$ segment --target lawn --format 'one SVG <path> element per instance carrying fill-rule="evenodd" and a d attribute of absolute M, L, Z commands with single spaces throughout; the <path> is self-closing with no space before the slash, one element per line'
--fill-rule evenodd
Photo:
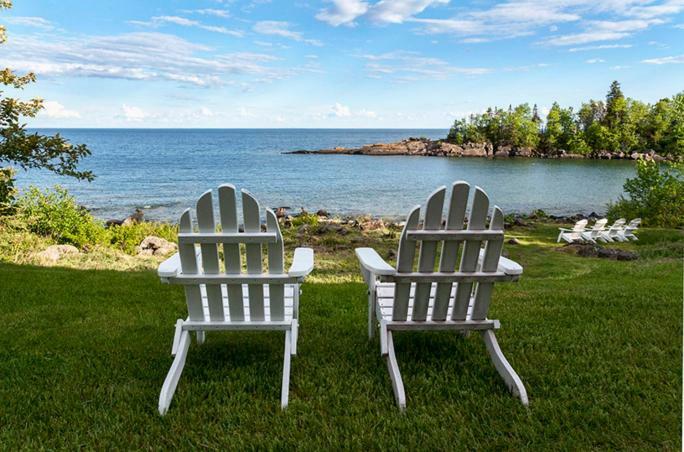
<path fill-rule="evenodd" d="M 506 253 L 526 268 L 520 282 L 496 286 L 490 317 L 500 319 L 499 344 L 525 384 L 530 397 L 529 410 L 509 394 L 490 361 L 478 334 L 466 338 L 450 332 L 396 334 L 395 343 L 407 393 L 408 409 L 403 415 L 397 410 L 377 339 L 368 343 L 366 332 L 366 293 L 353 260 L 353 246 L 377 245 L 383 255 L 396 245 L 396 233 L 345 236 L 330 232 L 318 237 L 310 233 L 288 234 L 286 252 L 299 242 L 316 246 L 318 268 L 303 288 L 298 356 L 293 359 L 289 408 L 283 413 L 279 407 L 283 344 L 282 333 L 212 333 L 204 346 L 191 345 L 188 361 L 167 417 L 157 414 L 158 393 L 172 360 L 170 353 L 175 319 L 186 315 L 182 288 L 160 284 L 152 269 L 123 271 L 34 266 L 7 262 L 0 264 L 0 304 L 3 308 L 3 332 L 0 336 L 0 443 L 3 448 L 166 449 L 170 448 L 353 449 L 681 449 L 682 402 L 682 230 L 643 230 L 639 243 L 620 246 L 639 251 L 639 261 L 619 261 L 579 257 L 556 250 L 554 224 L 509 230 L 521 243 L 506 246 Z"/>

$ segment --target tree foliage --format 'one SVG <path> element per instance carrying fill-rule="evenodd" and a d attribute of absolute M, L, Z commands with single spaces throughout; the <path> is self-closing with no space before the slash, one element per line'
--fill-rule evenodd
<path fill-rule="evenodd" d="M 629 198 L 622 197 L 614 204 L 609 205 L 608 216 L 613 220 L 619 217 L 630 219 L 640 217 L 645 225 L 669 227 L 679 227 L 684 225 L 684 180 L 681 163 L 671 163 L 659 164 L 653 161 L 647 161 L 642 159 L 637 162 L 637 176 L 626 181 L 623 187 Z"/>
<path fill-rule="evenodd" d="M 471 115 L 467 118 L 456 120 L 447 137 L 447 141 L 457 144 L 474 143 L 488 143 L 495 149 L 505 145 L 515 148 L 535 148 L 540 155 L 555 155 L 564 151 L 577 154 L 597 154 L 603 151 L 631 153 L 653 150 L 662 155 L 669 155 L 679 159 L 684 158 L 684 91 L 651 105 L 626 97 L 623 93 L 619 82 L 613 81 L 604 100 L 591 100 L 585 103 L 575 112 L 571 107 L 563 108 L 555 101 L 548 112 L 545 122 L 541 121 L 536 104 L 531 110 L 526 103 L 510 109 L 489 108 L 485 113 Z"/>
<path fill-rule="evenodd" d="M 27 85 L 36 81 L 35 74 L 31 73 L 20 75 L 7 68 L 0 70 L 0 88 L 6 87 L 0 90 L 0 164 L 16 165 L 24 169 L 35 168 L 42 168 L 59 174 L 86 180 L 92 180 L 94 176 L 90 171 L 80 171 L 78 166 L 82 159 L 90 154 L 89 150 L 84 144 L 73 145 L 58 134 L 50 137 L 27 131 L 25 124 L 21 122 L 23 117 L 34 118 L 43 107 L 42 99 L 38 98 L 23 100 L 14 97 L 10 97 L 5 94 L 6 89 L 17 91 L 21 90 Z M 6 41 L 6 29 L 0 25 L 0 45 Z M 10 0 L 0 0 L 0 10 L 12 7 Z M 6 201 L 0 198 L 0 202 Z"/>

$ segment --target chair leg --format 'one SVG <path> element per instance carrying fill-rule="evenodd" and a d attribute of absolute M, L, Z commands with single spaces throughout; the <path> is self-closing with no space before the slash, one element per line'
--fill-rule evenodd
<path fill-rule="evenodd" d="M 205 331 L 201 331 L 199 330 L 197 331 L 196 332 L 196 340 L 198 345 L 203 345 L 206 339 L 206 335 Z"/>
<path fill-rule="evenodd" d="M 285 343 L 284 358 L 283 371 L 281 393 L 281 409 L 286 409 L 288 405 L 289 389 L 290 371 L 291 349 L 291 331 L 287 330 L 285 334 Z"/>
<path fill-rule="evenodd" d="M 507 386 L 514 396 L 518 397 L 525 407 L 529 405 L 528 397 L 524 386 L 520 378 L 502 353 L 495 336 L 494 331 L 490 330 L 486 330 L 482 332 L 482 336 L 493 363 L 498 372 L 504 380 Z"/>
<path fill-rule="evenodd" d="M 171 402 L 184 367 L 190 343 L 189 331 L 182 331 L 176 349 L 175 357 L 173 362 L 162 387 L 159 399 L 159 404 L 158 409 L 161 416 L 165 415 L 169 408 Z"/>
<path fill-rule="evenodd" d="M 368 292 L 368 334 L 369 340 L 374 337 L 375 327 L 375 297 L 370 289 Z"/>
<path fill-rule="evenodd" d="M 295 320 L 292 323 L 292 331 L 291 350 L 291 354 L 292 356 L 296 356 L 297 352 L 298 330 L 298 322 L 299 321 Z"/>
<path fill-rule="evenodd" d="M 400 410 L 401 411 L 405 411 L 406 407 L 406 401 L 404 387 L 400 372 L 396 358 L 391 331 L 387 331 L 387 353 L 385 356 L 389 373 L 391 380 L 396 403 Z"/>
<path fill-rule="evenodd" d="M 299 298 L 301 294 L 301 292 L 300 285 L 296 285 L 295 284 L 293 296 L 294 294 L 293 307 L 293 318 L 298 320 L 299 318 Z"/>

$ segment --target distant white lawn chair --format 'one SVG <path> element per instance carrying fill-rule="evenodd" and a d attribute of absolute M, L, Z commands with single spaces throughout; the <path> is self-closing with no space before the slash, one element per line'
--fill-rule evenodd
<path fill-rule="evenodd" d="M 641 222 L 641 218 L 635 218 L 629 222 L 629 223 L 619 235 L 619 237 L 625 241 L 629 240 L 638 241 L 638 237 L 634 234 L 639 228 Z"/>
<path fill-rule="evenodd" d="M 590 243 L 596 243 L 597 239 L 603 242 L 607 241 L 601 235 L 605 233 L 607 221 L 609 220 L 605 218 L 596 221 L 594 225 L 591 229 L 585 229 L 581 234 L 582 238 L 586 241 Z"/>
<path fill-rule="evenodd" d="M 180 251 L 159 265 L 158 274 L 163 282 L 184 285 L 188 312 L 187 320 L 178 319 L 171 353 L 175 358 L 163 385 L 159 400 L 159 412 L 163 416 L 168 410 L 184 366 L 190 343 L 190 332 L 195 330 L 198 344 L 203 344 L 206 331 L 279 330 L 285 331 L 285 342 L 281 397 L 281 407 L 286 409 L 288 402 L 290 367 L 290 356 L 296 354 L 298 323 L 299 286 L 313 268 L 313 249 L 297 247 L 290 270 L 285 273 L 283 241 L 276 216 L 270 209 L 266 209 L 266 232 L 261 232 L 260 209 L 258 202 L 249 192 L 242 190 L 242 198 L 245 232 L 239 232 L 234 185 L 224 184 L 218 189 L 221 232 L 217 232 L 212 203 L 212 191 L 207 191 L 198 200 L 196 209 L 199 232 L 194 232 L 189 208 L 181 215 L 178 239 Z M 262 273 L 262 246 L 267 247 L 268 273 Z M 241 243 L 245 249 L 247 273 L 242 273 Z M 220 264 L 219 244 L 223 249 L 225 272 Z"/>
<path fill-rule="evenodd" d="M 583 219 L 576 222 L 572 229 L 562 228 L 558 228 L 560 232 L 557 239 L 557 242 L 561 242 L 563 240 L 569 243 L 575 243 L 584 241 L 582 234 L 585 230 L 588 220 Z"/>
<path fill-rule="evenodd" d="M 623 241 L 626 240 L 620 236 L 624 231 L 624 225 L 626 221 L 624 218 L 618 218 L 613 224 L 600 234 L 600 238 L 604 240 L 609 242 L 618 241 Z"/>
<path fill-rule="evenodd" d="M 515 396 L 519 397 L 524 405 L 528 405 L 527 393 L 521 380 L 504 356 L 497 342 L 494 332 L 499 326 L 499 321 L 487 318 L 494 282 L 517 280 L 524 270 L 520 265 L 501 256 L 504 237 L 504 218 L 500 209 L 494 206 L 488 230 L 485 225 L 489 203 L 488 197 L 482 189 L 476 187 L 467 229 L 463 229 L 470 185 L 464 182 L 457 182 L 453 184 L 445 226 L 441 224 L 446 187 L 439 188 L 428 197 L 423 227 L 419 227 L 420 206 L 414 207 L 407 219 L 400 240 L 396 269 L 387 264 L 372 248 L 357 248 L 356 252 L 364 278 L 369 287 L 368 312 L 368 335 L 372 338 L 376 322 L 379 326 L 381 353 L 386 359 L 397 405 L 404 411 L 406 404 L 404 388 L 395 354 L 392 335 L 394 331 L 437 330 L 480 331 L 495 367 Z M 436 253 L 440 250 L 439 271 L 434 271 Z M 417 248 L 419 252 L 417 270 L 413 267 Z M 455 268 L 461 247 L 460 264 Z"/>

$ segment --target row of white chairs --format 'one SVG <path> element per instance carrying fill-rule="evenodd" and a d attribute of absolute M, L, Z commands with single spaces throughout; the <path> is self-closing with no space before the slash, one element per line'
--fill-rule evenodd
<path fill-rule="evenodd" d="M 584 219 L 576 222 L 573 228 L 559 228 L 559 233 L 557 242 L 565 241 L 569 243 L 590 243 L 594 244 L 598 241 L 605 242 L 624 242 L 632 240 L 639 240 L 635 234 L 639 227 L 641 222 L 641 218 L 636 218 L 632 220 L 627 224 L 625 218 L 620 218 L 614 222 L 611 226 L 607 226 L 608 220 L 604 218 L 596 221 L 592 228 L 587 228 L 588 220 Z"/>

